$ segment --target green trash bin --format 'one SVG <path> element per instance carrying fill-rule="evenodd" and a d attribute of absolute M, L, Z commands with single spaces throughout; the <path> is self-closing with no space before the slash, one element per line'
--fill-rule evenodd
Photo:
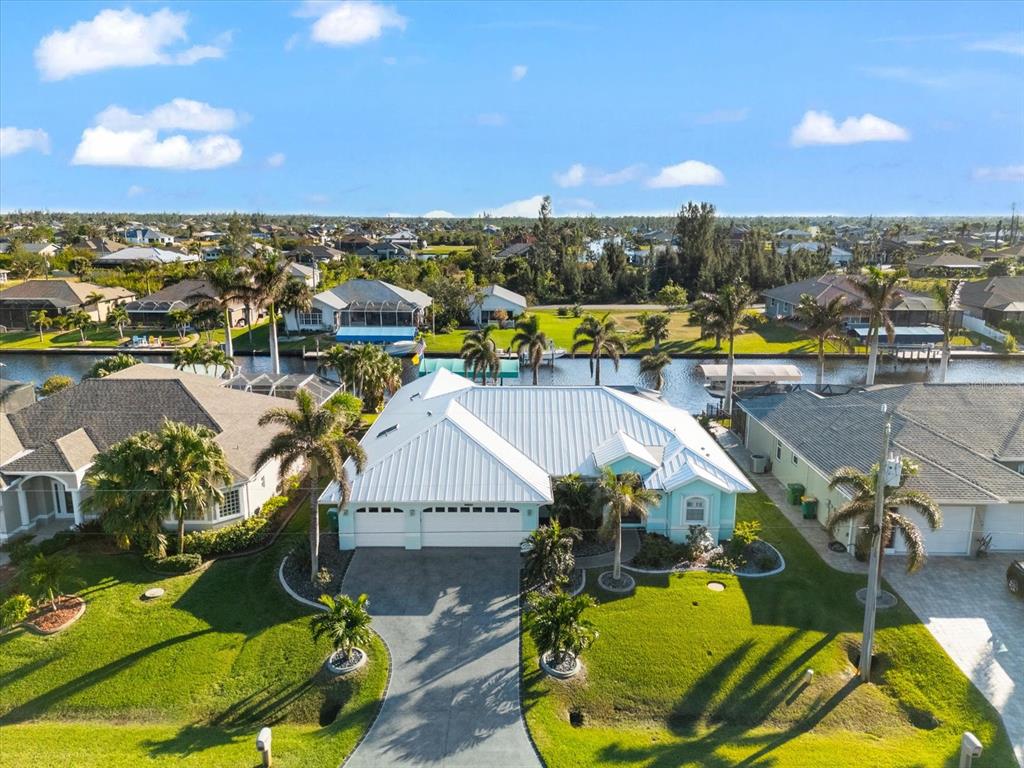
<path fill-rule="evenodd" d="M 328 509 L 327 513 L 327 517 L 330 533 L 337 533 L 339 529 L 338 526 L 338 509 L 334 507 Z"/>
<path fill-rule="evenodd" d="M 795 483 L 791 483 L 787 485 L 787 499 L 789 503 L 795 505 L 800 504 L 803 495 L 805 491 L 805 487 L 803 484 Z"/>
<path fill-rule="evenodd" d="M 817 519 L 817 512 L 818 502 L 817 498 L 810 496 L 803 496 L 801 499 L 801 503 L 802 515 L 804 519 Z"/>

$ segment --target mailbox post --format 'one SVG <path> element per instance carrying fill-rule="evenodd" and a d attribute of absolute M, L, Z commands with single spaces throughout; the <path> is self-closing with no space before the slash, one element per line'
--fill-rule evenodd
<path fill-rule="evenodd" d="M 270 727 L 263 727 L 259 732 L 256 743 L 257 751 L 261 753 L 262 761 L 263 768 L 271 768 L 272 761 L 271 746 L 272 736 Z"/>

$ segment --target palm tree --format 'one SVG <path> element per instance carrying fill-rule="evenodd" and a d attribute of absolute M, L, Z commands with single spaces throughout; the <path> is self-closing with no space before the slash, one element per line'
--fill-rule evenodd
<path fill-rule="evenodd" d="M 97 291 L 92 291 L 85 296 L 84 305 L 98 307 L 99 303 L 105 300 L 105 296 L 101 293 Z"/>
<path fill-rule="evenodd" d="M 917 466 L 904 458 L 901 482 L 898 487 L 885 487 L 881 538 L 884 543 L 889 542 L 898 530 L 907 548 L 907 572 L 912 573 L 920 568 L 926 556 L 924 541 L 920 530 L 914 522 L 899 511 L 899 507 L 907 507 L 919 513 L 933 531 L 943 526 L 940 506 L 926 493 L 905 488 L 904 483 L 917 472 Z M 829 486 L 832 490 L 841 486 L 851 488 L 854 494 L 852 499 L 833 511 L 826 522 L 826 526 L 832 536 L 840 525 L 860 521 L 861 527 L 870 529 L 874 520 L 877 482 L 879 467 L 875 464 L 868 475 L 853 467 L 841 467 L 830 477 Z M 883 547 L 877 564 L 879 580 L 881 575 Z"/>
<path fill-rule="evenodd" d="M 42 343 L 44 329 L 50 328 L 53 324 L 53 319 L 47 314 L 45 310 L 35 310 L 30 312 L 28 316 L 30 324 L 38 328 L 40 341 Z"/>
<path fill-rule="evenodd" d="M 123 328 L 130 323 L 130 317 L 126 308 L 122 305 L 116 305 L 109 310 L 107 317 L 107 322 L 115 327 L 119 335 L 119 339 L 124 340 Z"/>
<path fill-rule="evenodd" d="M 192 320 L 192 314 L 189 309 L 182 308 L 170 310 L 167 314 L 167 317 L 175 327 L 181 339 L 185 339 L 185 332 Z"/>
<path fill-rule="evenodd" d="M 365 452 L 355 439 L 345 431 L 348 421 L 343 414 L 333 410 L 317 406 L 312 396 L 305 390 L 300 389 L 295 396 L 295 408 L 273 408 L 262 415 L 259 421 L 260 426 L 277 425 L 283 428 L 261 452 L 253 464 L 256 469 L 273 460 L 280 460 L 280 475 L 287 475 L 295 465 L 306 464 L 309 479 L 311 582 L 315 583 L 319 567 L 319 480 L 322 472 L 340 485 L 339 507 L 348 502 L 350 486 L 345 464 L 348 459 L 352 460 L 358 473 L 363 470 L 366 460 Z"/>
<path fill-rule="evenodd" d="M 653 352 L 641 358 L 639 366 L 639 370 L 640 378 L 643 384 L 653 389 L 660 391 L 663 387 L 665 383 L 664 369 L 671 364 L 671 359 L 669 355 L 663 352 Z"/>
<path fill-rule="evenodd" d="M 603 318 L 599 319 L 592 315 L 585 316 L 573 332 L 572 354 L 589 346 L 590 373 L 595 376 L 595 385 L 601 385 L 601 357 L 606 354 L 613 362 L 614 367 L 617 372 L 622 354 L 626 352 L 626 343 L 618 332 L 617 321 L 606 313 Z"/>
<path fill-rule="evenodd" d="M 524 315 L 519 317 L 515 324 L 516 332 L 511 341 L 511 346 L 521 355 L 525 354 L 532 370 L 534 387 L 539 384 L 539 368 L 542 362 L 544 353 L 548 345 L 548 336 L 540 330 L 540 323 L 539 318 L 536 314 Z"/>
<path fill-rule="evenodd" d="M 839 296 L 833 298 L 824 304 L 820 304 L 811 294 L 802 294 L 796 313 L 805 326 L 805 335 L 815 340 L 817 344 L 817 355 L 816 388 L 820 390 L 823 385 L 826 343 L 830 342 L 846 346 L 844 330 L 846 303 L 843 297 Z"/>
<path fill-rule="evenodd" d="M 356 356 L 354 347 L 345 345 L 335 344 L 322 353 L 318 367 L 318 372 L 334 371 L 337 376 L 344 390 L 355 389 L 355 382 Z"/>
<path fill-rule="evenodd" d="M 593 623 L 582 617 L 583 612 L 597 604 L 591 596 L 584 594 L 572 596 L 560 591 L 545 594 L 538 592 L 530 593 L 528 600 L 531 609 L 526 616 L 526 626 L 542 657 L 549 656 L 556 667 L 571 659 L 577 657 L 597 639 L 598 633 Z"/>
<path fill-rule="evenodd" d="M 630 472 L 617 477 L 612 468 L 605 466 L 601 471 L 599 485 L 606 508 L 604 524 L 605 536 L 614 533 L 616 539 L 613 572 L 613 580 L 618 582 L 621 578 L 622 521 L 624 517 L 637 516 L 641 521 L 646 518 L 649 509 L 659 502 L 660 496 L 656 491 L 645 488 L 639 474 Z"/>
<path fill-rule="evenodd" d="M 161 495 L 165 514 L 177 520 L 179 554 L 184 553 L 185 525 L 186 519 L 203 519 L 209 509 L 224 502 L 223 487 L 231 482 L 232 476 L 222 449 L 215 441 L 216 434 L 206 426 L 200 425 L 194 427 L 166 419 L 156 436 L 158 459 L 156 468 L 163 491 Z"/>
<path fill-rule="evenodd" d="M 113 536 L 119 547 L 125 549 L 134 544 L 155 557 L 163 557 L 166 553 L 166 538 L 163 532 L 163 511 L 158 497 L 163 493 L 154 466 L 159 447 L 153 434 L 149 432 L 141 432 L 115 444 L 108 449 L 97 454 L 85 477 L 85 482 L 93 492 L 83 500 L 84 509 L 98 515 L 105 531 Z"/>
<path fill-rule="evenodd" d="M 102 378 L 118 371 L 123 370 L 141 363 L 141 360 L 132 355 L 125 353 L 118 353 L 118 354 L 106 357 L 93 364 L 89 371 L 83 378 Z"/>
<path fill-rule="evenodd" d="M 933 295 L 939 303 L 941 315 L 941 325 L 943 333 L 943 346 L 939 372 L 939 383 L 945 383 L 951 352 L 951 341 L 953 317 L 952 307 L 956 291 L 955 285 L 948 283 L 936 283 L 932 289 Z"/>
<path fill-rule="evenodd" d="M 82 343 L 87 340 L 85 330 L 92 322 L 92 317 L 86 312 L 82 310 L 76 310 L 64 315 L 67 328 L 79 331 Z"/>
<path fill-rule="evenodd" d="M 291 280 L 287 263 L 274 251 L 268 257 L 258 260 L 252 274 L 253 281 L 258 298 L 258 304 L 267 306 L 269 314 L 269 335 L 272 370 L 274 374 L 280 373 L 280 364 L 277 331 L 277 318 L 276 305 L 283 295 L 288 284 Z"/>
<path fill-rule="evenodd" d="M 180 348 L 174 351 L 172 359 L 175 370 L 184 370 L 190 367 L 194 373 L 198 373 L 198 366 L 206 364 L 207 355 L 207 351 L 204 345 L 199 344 L 195 344 L 190 346 Z"/>
<path fill-rule="evenodd" d="M 30 562 L 27 569 L 27 575 L 29 583 L 43 594 L 47 596 L 52 610 L 56 611 L 56 600 L 61 594 L 63 588 L 68 582 L 77 562 L 72 555 L 52 555 L 48 557 L 39 551 Z"/>
<path fill-rule="evenodd" d="M 283 315 L 289 312 L 298 312 L 307 311 L 311 308 L 314 294 L 304 280 L 290 279 L 286 284 L 277 302 L 276 307 Z"/>
<path fill-rule="evenodd" d="M 351 651 L 355 648 L 368 645 L 371 641 L 371 617 L 366 607 L 368 600 L 366 594 L 361 594 L 354 600 L 346 594 L 340 594 L 333 598 L 325 594 L 320 596 L 319 602 L 327 609 L 310 618 L 310 630 L 315 642 L 325 637 L 329 639 L 334 650 L 332 660 L 337 656 L 342 665 L 348 661 Z"/>
<path fill-rule="evenodd" d="M 733 398 L 734 354 L 734 343 L 736 335 L 744 328 L 743 322 L 746 312 L 753 300 L 753 294 L 744 284 L 725 286 L 718 294 L 705 296 L 701 301 L 701 309 L 707 328 L 719 338 L 728 338 L 728 353 L 724 409 L 727 415 L 731 415 Z"/>
<path fill-rule="evenodd" d="M 558 520 L 553 520 L 547 525 L 541 526 L 533 530 L 527 540 L 530 546 L 523 568 L 526 582 L 529 586 L 544 587 L 551 586 L 560 587 L 567 581 L 575 565 L 573 550 L 574 542 L 581 540 L 582 536 L 578 529 L 570 527 L 562 527 Z"/>
<path fill-rule="evenodd" d="M 225 338 L 225 352 L 229 357 L 233 357 L 233 346 L 231 316 L 232 303 L 236 300 L 236 293 L 239 281 L 237 271 L 227 260 L 219 260 L 209 266 L 205 271 L 205 278 L 213 286 L 217 295 L 215 299 L 208 299 L 223 315 Z"/>
<path fill-rule="evenodd" d="M 223 348 L 216 344 L 207 344 L 205 347 L 205 358 L 204 362 L 206 366 L 213 367 L 215 373 L 221 375 L 218 370 L 223 369 L 223 376 L 235 370 L 236 366 L 233 357 L 229 356 Z"/>
<path fill-rule="evenodd" d="M 483 328 L 469 333 L 465 338 L 460 351 L 460 355 L 465 362 L 465 369 L 472 381 L 479 373 L 482 383 L 485 387 L 489 374 L 497 382 L 500 375 L 500 360 L 495 343 L 490 334 L 495 330 L 496 326 L 488 325 Z"/>
<path fill-rule="evenodd" d="M 668 338 L 669 332 L 670 316 L 666 313 L 661 312 L 657 313 L 642 312 L 639 317 L 640 329 L 640 339 L 644 342 L 653 342 L 653 347 L 656 352 L 660 350 L 661 342 Z"/>
<path fill-rule="evenodd" d="M 895 330 L 890 315 L 892 308 L 899 302 L 901 295 L 896 286 L 903 275 L 900 270 L 886 272 L 873 265 L 869 265 L 867 277 L 853 281 L 854 287 L 863 298 L 863 308 L 868 313 L 869 325 L 868 341 L 869 353 L 866 383 L 869 387 L 874 384 L 878 354 L 879 335 L 883 326 L 891 342 L 894 337 Z"/>

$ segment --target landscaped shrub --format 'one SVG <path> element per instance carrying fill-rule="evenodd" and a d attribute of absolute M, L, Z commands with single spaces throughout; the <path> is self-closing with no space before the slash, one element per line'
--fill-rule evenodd
<path fill-rule="evenodd" d="M 252 548 L 264 542 L 272 533 L 271 516 L 262 513 L 248 519 L 222 528 L 188 533 L 185 537 L 185 551 L 206 558 L 237 552 Z"/>
<path fill-rule="evenodd" d="M 641 568 L 663 569 L 670 568 L 682 560 L 686 559 L 687 549 L 685 545 L 672 542 L 667 538 L 658 534 L 647 533 L 643 536 L 640 548 L 632 560 L 632 564 Z"/>
<path fill-rule="evenodd" d="M 708 561 L 708 568 L 718 569 L 731 572 L 739 570 L 742 564 L 735 559 L 730 557 L 723 551 L 716 551 Z"/>
<path fill-rule="evenodd" d="M 759 521 L 753 520 L 749 521 L 743 521 L 736 524 L 726 551 L 730 558 L 741 562 L 746 560 L 746 553 L 749 546 L 760 538 L 762 526 Z"/>
<path fill-rule="evenodd" d="M 570 311 L 569 307 L 563 306 L 559 306 L 556 311 L 558 317 L 567 317 Z"/>
<path fill-rule="evenodd" d="M 162 558 L 149 554 L 145 556 L 147 564 L 153 569 L 160 572 L 169 573 L 186 573 L 197 569 L 202 563 L 202 558 L 199 554 L 187 552 L 183 554 L 177 554 Z"/>
<path fill-rule="evenodd" d="M 68 547 L 75 543 L 78 537 L 74 531 L 60 531 L 51 537 L 42 541 L 38 545 L 38 551 L 47 556 L 51 555 Z"/>
<path fill-rule="evenodd" d="M 38 545 L 33 543 L 34 535 L 29 534 L 9 540 L 5 545 L 5 549 L 14 565 L 19 565 L 30 560 L 40 551 Z"/>
<path fill-rule="evenodd" d="M 706 526 L 700 525 L 689 526 L 689 531 L 686 538 L 685 547 L 685 559 L 692 562 L 697 560 L 712 550 L 715 545 L 713 540 L 710 535 Z"/>
<path fill-rule="evenodd" d="M 26 619 L 32 609 L 33 603 L 30 597 L 25 594 L 15 594 L 0 604 L 0 629 L 6 629 L 15 625 Z"/>

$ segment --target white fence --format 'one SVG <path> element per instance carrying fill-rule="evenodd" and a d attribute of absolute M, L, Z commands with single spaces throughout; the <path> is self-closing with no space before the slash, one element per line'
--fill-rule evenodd
<path fill-rule="evenodd" d="M 965 314 L 963 314 L 962 323 L 963 327 L 1002 344 L 1006 339 L 1008 335 L 999 331 L 986 324 L 982 319 Z"/>

